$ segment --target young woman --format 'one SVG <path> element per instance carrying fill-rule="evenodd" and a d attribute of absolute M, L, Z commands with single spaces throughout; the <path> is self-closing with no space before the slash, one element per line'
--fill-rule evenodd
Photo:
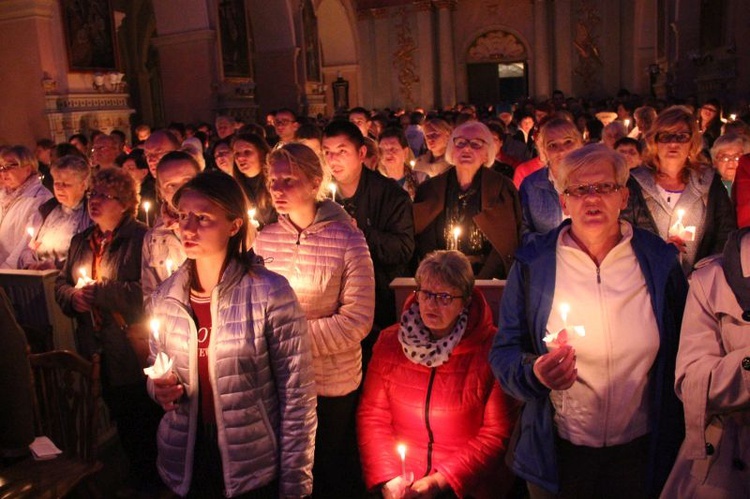
<path fill-rule="evenodd" d="M 287 277 L 299 299 L 307 319 L 308 331 L 312 340 L 317 393 L 318 435 L 315 448 L 315 497 L 355 497 L 358 473 L 354 419 L 362 373 L 362 350 L 360 344 L 372 327 L 375 297 L 373 266 L 364 234 L 355 227 L 349 215 L 339 205 L 328 199 L 322 199 L 323 170 L 318 156 L 308 146 L 290 142 L 269 155 L 267 175 L 272 200 L 280 216 L 277 223 L 264 227 L 254 245 L 259 256 L 270 257 L 266 263 L 269 268 Z"/>
<path fill-rule="evenodd" d="M 234 176 L 242 187 L 251 207 L 256 209 L 255 217 L 261 228 L 265 225 L 276 222 L 277 214 L 272 205 L 263 169 L 270 148 L 263 138 L 253 133 L 239 133 L 234 136 L 231 141 L 232 150 L 234 155 Z"/>
<path fill-rule="evenodd" d="M 313 447 L 316 427 L 315 388 L 311 352 L 304 315 L 287 280 L 257 264 L 246 249 L 247 206 L 241 189 L 234 179 L 218 171 L 200 173 L 176 191 L 173 200 L 179 214 L 179 232 L 188 261 L 159 286 L 151 301 L 152 316 L 160 321 L 159 333 L 151 332 L 151 362 L 160 351 L 173 358 L 173 370 L 160 380 L 148 380 L 148 390 L 165 411 L 157 437 L 159 452 L 157 464 L 162 479 L 176 494 L 198 497 L 233 497 L 254 498 L 301 497 L 311 494 Z"/>

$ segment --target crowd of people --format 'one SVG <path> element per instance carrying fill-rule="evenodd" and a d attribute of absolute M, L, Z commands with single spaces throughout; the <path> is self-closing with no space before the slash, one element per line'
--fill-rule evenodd
<path fill-rule="evenodd" d="M 0 146 L 0 269 L 59 269 L 54 294 L 63 311 L 76 319 L 75 345 L 82 356 L 102 355 L 103 396 L 130 464 L 128 491 L 154 497 L 164 485 L 177 496 L 265 498 L 286 497 L 488 498 L 705 497 L 750 497 L 750 198 L 750 131 L 747 112 L 727 119 L 719 102 L 645 103 L 624 92 L 601 110 L 556 92 L 550 100 L 497 108 L 462 105 L 440 112 L 352 109 L 328 119 L 299 117 L 291 108 L 274 111 L 262 126 L 222 115 L 212 124 L 135 127 L 131 145 L 123 132 L 78 134 L 62 145 L 40 140 L 35 151 L 22 146 Z M 506 279 L 497 323 L 476 279 Z M 415 277 L 415 291 L 398 311 L 391 283 L 397 277 Z M 148 349 L 136 334 L 148 329 Z"/>

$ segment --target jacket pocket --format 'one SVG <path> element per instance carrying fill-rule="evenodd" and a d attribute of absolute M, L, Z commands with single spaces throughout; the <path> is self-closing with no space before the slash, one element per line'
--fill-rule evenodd
<path fill-rule="evenodd" d="M 261 400 L 256 401 L 257 406 L 267 433 L 271 442 L 275 454 L 278 454 L 278 443 L 275 431 L 271 423 L 267 413 L 266 408 Z"/>

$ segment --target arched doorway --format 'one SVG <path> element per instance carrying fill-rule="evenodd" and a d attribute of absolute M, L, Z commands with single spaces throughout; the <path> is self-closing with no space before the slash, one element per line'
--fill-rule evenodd
<path fill-rule="evenodd" d="M 494 30 L 480 36 L 472 43 L 467 52 L 467 60 L 468 98 L 469 102 L 479 105 L 483 105 L 515 102 L 528 95 L 528 56 L 524 45 L 514 34 L 501 30 Z"/>

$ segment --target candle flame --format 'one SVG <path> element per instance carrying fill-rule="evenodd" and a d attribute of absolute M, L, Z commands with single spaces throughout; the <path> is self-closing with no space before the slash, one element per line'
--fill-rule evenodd
<path fill-rule="evenodd" d="M 33 238 L 35 233 L 35 229 L 33 227 L 29 226 L 26 230 L 27 234 L 32 238 Z"/>
<path fill-rule="evenodd" d="M 630 123 L 630 120 L 629 119 L 625 119 L 624 122 L 626 128 L 629 127 Z"/>
<path fill-rule="evenodd" d="M 569 312 L 570 312 L 570 305 L 567 303 L 561 303 L 559 307 L 560 314 L 564 325 L 566 325 Z"/>
<path fill-rule="evenodd" d="M 159 339 L 159 333 L 160 323 L 159 319 L 155 318 L 152 318 L 149 323 L 150 328 L 154 336 L 154 338 L 157 342 Z"/>
<path fill-rule="evenodd" d="M 461 234 L 461 228 L 457 226 L 453 228 L 452 231 L 454 238 L 458 239 L 458 238 Z"/>
<path fill-rule="evenodd" d="M 144 201 L 143 203 L 143 207 L 146 212 L 147 212 L 150 210 L 151 204 L 149 201 Z"/>
<path fill-rule="evenodd" d="M 247 212 L 249 219 L 253 220 L 255 217 L 257 212 L 256 208 L 251 208 L 250 210 L 249 208 Z"/>
<path fill-rule="evenodd" d="M 416 161 L 415 160 L 411 160 L 409 163 L 412 169 L 413 168 L 414 168 L 416 164 Z"/>
<path fill-rule="evenodd" d="M 337 189 L 337 185 L 333 182 L 328 183 L 328 187 L 332 194 L 335 195 Z"/>
<path fill-rule="evenodd" d="M 167 272 L 168 275 L 171 275 L 173 271 L 174 265 L 174 263 L 172 259 L 166 259 L 165 261 L 165 265 Z"/>
<path fill-rule="evenodd" d="M 79 268 L 79 273 L 84 280 L 86 280 L 87 276 L 87 272 L 84 266 Z"/>
<path fill-rule="evenodd" d="M 405 460 L 406 452 L 406 445 L 404 444 L 398 444 L 397 447 L 397 451 L 400 456 L 401 460 L 403 461 Z"/>
<path fill-rule="evenodd" d="M 731 121 L 735 121 L 737 119 L 737 115 L 733 113 L 734 114 L 730 114 L 730 119 Z"/>

